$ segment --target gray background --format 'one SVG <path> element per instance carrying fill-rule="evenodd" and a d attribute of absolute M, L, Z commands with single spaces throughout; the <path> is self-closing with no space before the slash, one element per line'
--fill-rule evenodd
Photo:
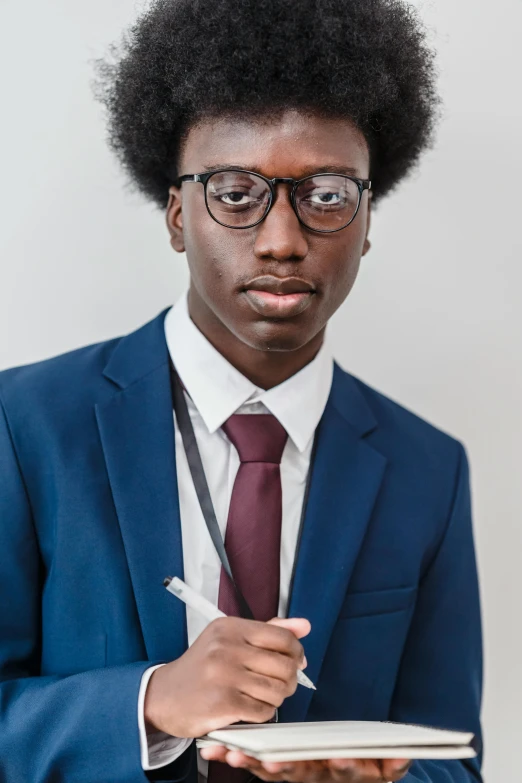
<path fill-rule="evenodd" d="M 518 779 L 522 691 L 522 532 L 521 519 L 522 497 L 522 362 L 520 195 L 522 176 L 519 37 L 522 26 L 522 3 L 518 0 L 499 0 L 489 4 L 468 0 L 419 3 L 439 53 L 445 114 L 436 149 L 425 158 L 419 172 L 383 203 L 373 218 L 371 253 L 364 259 L 358 284 L 329 329 L 337 357 L 346 368 L 465 442 L 471 459 L 476 535 L 483 598 L 486 652 L 485 728 L 486 736 L 486 773 L 492 782 Z M 2 95 L 0 225 L 0 368 L 30 362 L 134 329 L 174 301 L 187 283 L 186 261 L 170 249 L 162 215 L 129 191 L 105 145 L 101 112 L 90 96 L 91 58 L 100 56 L 141 7 L 132 0 L 94 0 L 72 3 L 68 0 L 0 0 L 0 91 Z"/>

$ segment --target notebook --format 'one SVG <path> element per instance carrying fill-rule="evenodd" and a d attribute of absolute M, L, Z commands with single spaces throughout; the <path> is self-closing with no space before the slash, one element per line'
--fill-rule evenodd
<path fill-rule="evenodd" d="M 349 721 L 326 721 L 321 722 L 254 724 L 235 725 L 213 731 L 196 741 L 198 747 L 220 744 L 232 750 L 240 750 L 250 756 L 262 761 L 287 761 L 338 758 L 462 759 L 475 757 L 476 753 L 470 745 L 474 735 L 470 733 L 450 731 L 415 725 L 385 722 Z"/>

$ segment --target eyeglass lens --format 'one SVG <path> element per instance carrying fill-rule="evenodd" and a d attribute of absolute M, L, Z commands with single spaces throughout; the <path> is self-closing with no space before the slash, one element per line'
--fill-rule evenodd
<path fill-rule="evenodd" d="M 321 231 L 335 231 L 349 224 L 356 213 L 360 196 L 357 184 L 343 175 L 321 174 L 306 179 L 299 184 L 295 194 L 295 206 L 300 220 L 309 228 Z M 254 174 L 237 171 L 216 172 L 207 181 L 207 205 L 212 216 L 220 223 L 232 228 L 244 228 L 252 226 L 263 218 L 270 204 L 270 187 L 264 180 Z"/>

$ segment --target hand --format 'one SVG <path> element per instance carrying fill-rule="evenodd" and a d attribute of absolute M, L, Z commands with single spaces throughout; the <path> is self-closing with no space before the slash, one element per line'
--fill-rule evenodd
<path fill-rule="evenodd" d="M 298 640 L 310 632 L 310 621 L 301 618 L 285 619 L 274 618 L 267 623 L 233 617 L 224 617 L 211 622 L 186 652 L 178 659 L 154 671 L 149 681 L 145 696 L 144 717 L 148 725 L 177 737 L 197 737 L 215 729 L 241 721 L 261 724 L 271 719 L 282 702 L 297 689 L 297 670 L 306 666 L 303 648 Z"/>
<path fill-rule="evenodd" d="M 290 781 L 294 783 L 356 783 L 395 783 L 403 778 L 411 765 L 411 761 L 396 759 L 373 760 L 367 759 L 335 759 L 316 761 L 276 762 L 261 762 L 238 751 L 231 751 L 222 746 L 205 747 L 200 751 L 203 758 L 227 763 L 234 767 L 241 767 L 248 770 L 264 781 Z"/>

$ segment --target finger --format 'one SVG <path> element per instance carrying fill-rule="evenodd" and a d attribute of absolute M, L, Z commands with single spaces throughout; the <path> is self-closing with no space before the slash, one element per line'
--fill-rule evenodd
<path fill-rule="evenodd" d="M 305 618 L 291 618 L 287 619 L 281 618 L 273 618 L 269 623 L 280 627 L 284 627 L 293 632 L 298 639 L 299 639 L 307 635 L 311 630 L 311 623 Z M 303 653 L 303 658 L 298 668 L 303 669 L 307 668 L 307 660 L 305 655 Z"/>
<path fill-rule="evenodd" d="M 357 781 L 357 783 L 369 783 L 372 781 L 384 783 L 380 771 L 376 765 L 373 765 L 366 760 L 348 759 L 330 759 L 328 762 L 329 771 L 332 779 L 338 783 L 351 783 Z"/>
<path fill-rule="evenodd" d="M 283 780 L 286 781 L 304 781 L 309 779 L 303 773 L 302 762 L 268 762 L 264 761 L 262 764 L 263 770 L 263 774 L 270 775 L 270 778 L 279 781 Z"/>
<path fill-rule="evenodd" d="M 283 681 L 285 683 L 293 682 L 296 678 L 297 674 L 296 661 L 287 655 L 265 650 L 248 645 L 247 646 L 242 662 L 245 668 L 255 673 Z"/>
<path fill-rule="evenodd" d="M 259 761 L 248 756 L 239 751 L 232 751 L 224 746 L 210 746 L 205 748 L 201 748 L 200 752 L 203 759 L 210 761 L 217 761 L 223 763 L 229 764 L 230 766 L 248 768 L 253 772 L 262 767 Z"/>
<path fill-rule="evenodd" d="M 278 780 L 282 779 L 291 783 L 303 783 L 303 781 L 307 781 L 311 783 L 332 783 L 333 775 L 325 760 L 307 760 L 305 761 L 287 762 L 283 768 L 277 773 L 273 773 Z M 342 783 L 349 783 L 345 775 L 342 779 Z M 264 762 L 265 767 L 269 762 Z"/>
<path fill-rule="evenodd" d="M 337 759 L 329 761 L 329 772 L 331 780 L 335 783 L 352 783 L 355 781 L 359 783 L 363 780 L 367 783 L 368 779 L 365 775 L 362 779 L 361 776 L 361 771 L 353 759 Z M 389 783 L 383 781 L 379 775 L 379 783 Z M 334 766 L 332 761 L 336 762 Z"/>
<path fill-rule="evenodd" d="M 348 780 L 360 781 L 366 783 L 373 781 L 376 783 L 388 782 L 389 779 L 384 777 L 380 761 L 369 759 L 357 759 L 343 758 L 341 759 L 332 759 L 328 760 L 328 765 L 333 778 L 338 781 L 346 781 L 348 775 Z"/>
<path fill-rule="evenodd" d="M 257 776 L 267 781 L 277 781 L 281 779 L 276 776 L 273 776 L 264 770 L 261 764 L 258 760 L 248 756 L 239 751 L 230 751 L 225 746 L 209 746 L 201 749 L 201 754 L 204 759 L 226 763 L 232 766 L 247 769 Z"/>
<path fill-rule="evenodd" d="M 297 676 L 295 674 L 292 682 L 288 682 L 249 671 L 241 679 L 241 683 L 236 686 L 240 692 L 259 702 L 263 702 L 275 708 L 280 706 L 286 698 L 294 693 L 297 687 Z"/>
<path fill-rule="evenodd" d="M 290 762 L 273 762 L 263 761 L 263 766 L 268 772 L 275 773 L 282 771 L 285 767 L 289 769 L 291 767 L 293 768 L 295 765 Z"/>
<path fill-rule="evenodd" d="M 291 775 L 297 771 L 297 764 L 290 762 L 268 762 L 266 761 L 262 763 L 263 768 L 268 772 L 275 775 L 282 772 L 287 773 Z"/>
<path fill-rule="evenodd" d="M 311 623 L 305 618 L 274 618 L 268 621 L 268 624 L 274 625 L 288 629 L 299 639 L 309 634 L 311 630 Z"/>
<path fill-rule="evenodd" d="M 281 772 L 276 774 L 270 773 L 262 766 L 258 767 L 260 768 L 248 767 L 248 770 L 254 774 L 258 778 L 269 783 L 281 783 L 282 780 L 286 781 L 293 780 L 286 775 Z M 295 780 L 295 783 L 302 783 L 302 777 L 299 781 Z"/>
<path fill-rule="evenodd" d="M 221 745 L 214 745 L 212 746 L 207 746 L 200 749 L 201 756 L 206 760 L 213 760 L 220 761 L 224 762 L 228 751 L 226 747 Z"/>
<path fill-rule="evenodd" d="M 382 762 L 383 777 L 385 777 L 387 781 L 391 781 L 394 783 L 406 775 L 412 763 L 410 760 L 402 759 L 384 759 Z"/>
<path fill-rule="evenodd" d="M 284 780 L 293 783 L 301 783 L 306 780 L 320 781 L 328 778 L 327 770 L 323 763 L 318 761 L 280 762 L 261 762 L 251 757 L 246 756 L 238 751 L 230 751 L 227 757 L 227 762 L 234 766 L 239 766 L 248 769 L 258 777 L 266 781 L 279 781 Z"/>
<path fill-rule="evenodd" d="M 229 750 L 226 755 L 226 763 L 233 767 L 242 767 L 247 768 L 260 766 L 260 762 L 256 759 L 249 756 L 240 751 L 234 750 Z"/>
<path fill-rule="evenodd" d="M 342 771 L 350 769 L 351 770 L 357 768 L 357 761 L 354 759 L 336 758 L 329 760 L 329 766 L 333 769 Z"/>
<path fill-rule="evenodd" d="M 297 661 L 302 661 L 304 654 L 303 647 L 294 634 L 289 630 L 273 623 L 272 621 L 265 623 L 250 621 L 246 629 L 245 641 L 253 646 L 281 653 L 291 657 Z"/>
<path fill-rule="evenodd" d="M 250 757 L 239 751 L 228 751 L 226 758 L 226 763 L 233 767 L 246 769 L 261 779 L 269 782 L 278 783 L 281 779 L 279 772 L 279 776 L 270 773 L 266 770 L 261 762 L 254 758 Z"/>
<path fill-rule="evenodd" d="M 254 698 L 248 694 L 243 692 L 237 692 L 238 717 L 237 720 L 241 720 L 250 723 L 264 723 L 271 720 L 274 716 L 276 707 L 272 704 L 259 699 Z M 277 682 L 275 679 L 273 682 Z"/>

